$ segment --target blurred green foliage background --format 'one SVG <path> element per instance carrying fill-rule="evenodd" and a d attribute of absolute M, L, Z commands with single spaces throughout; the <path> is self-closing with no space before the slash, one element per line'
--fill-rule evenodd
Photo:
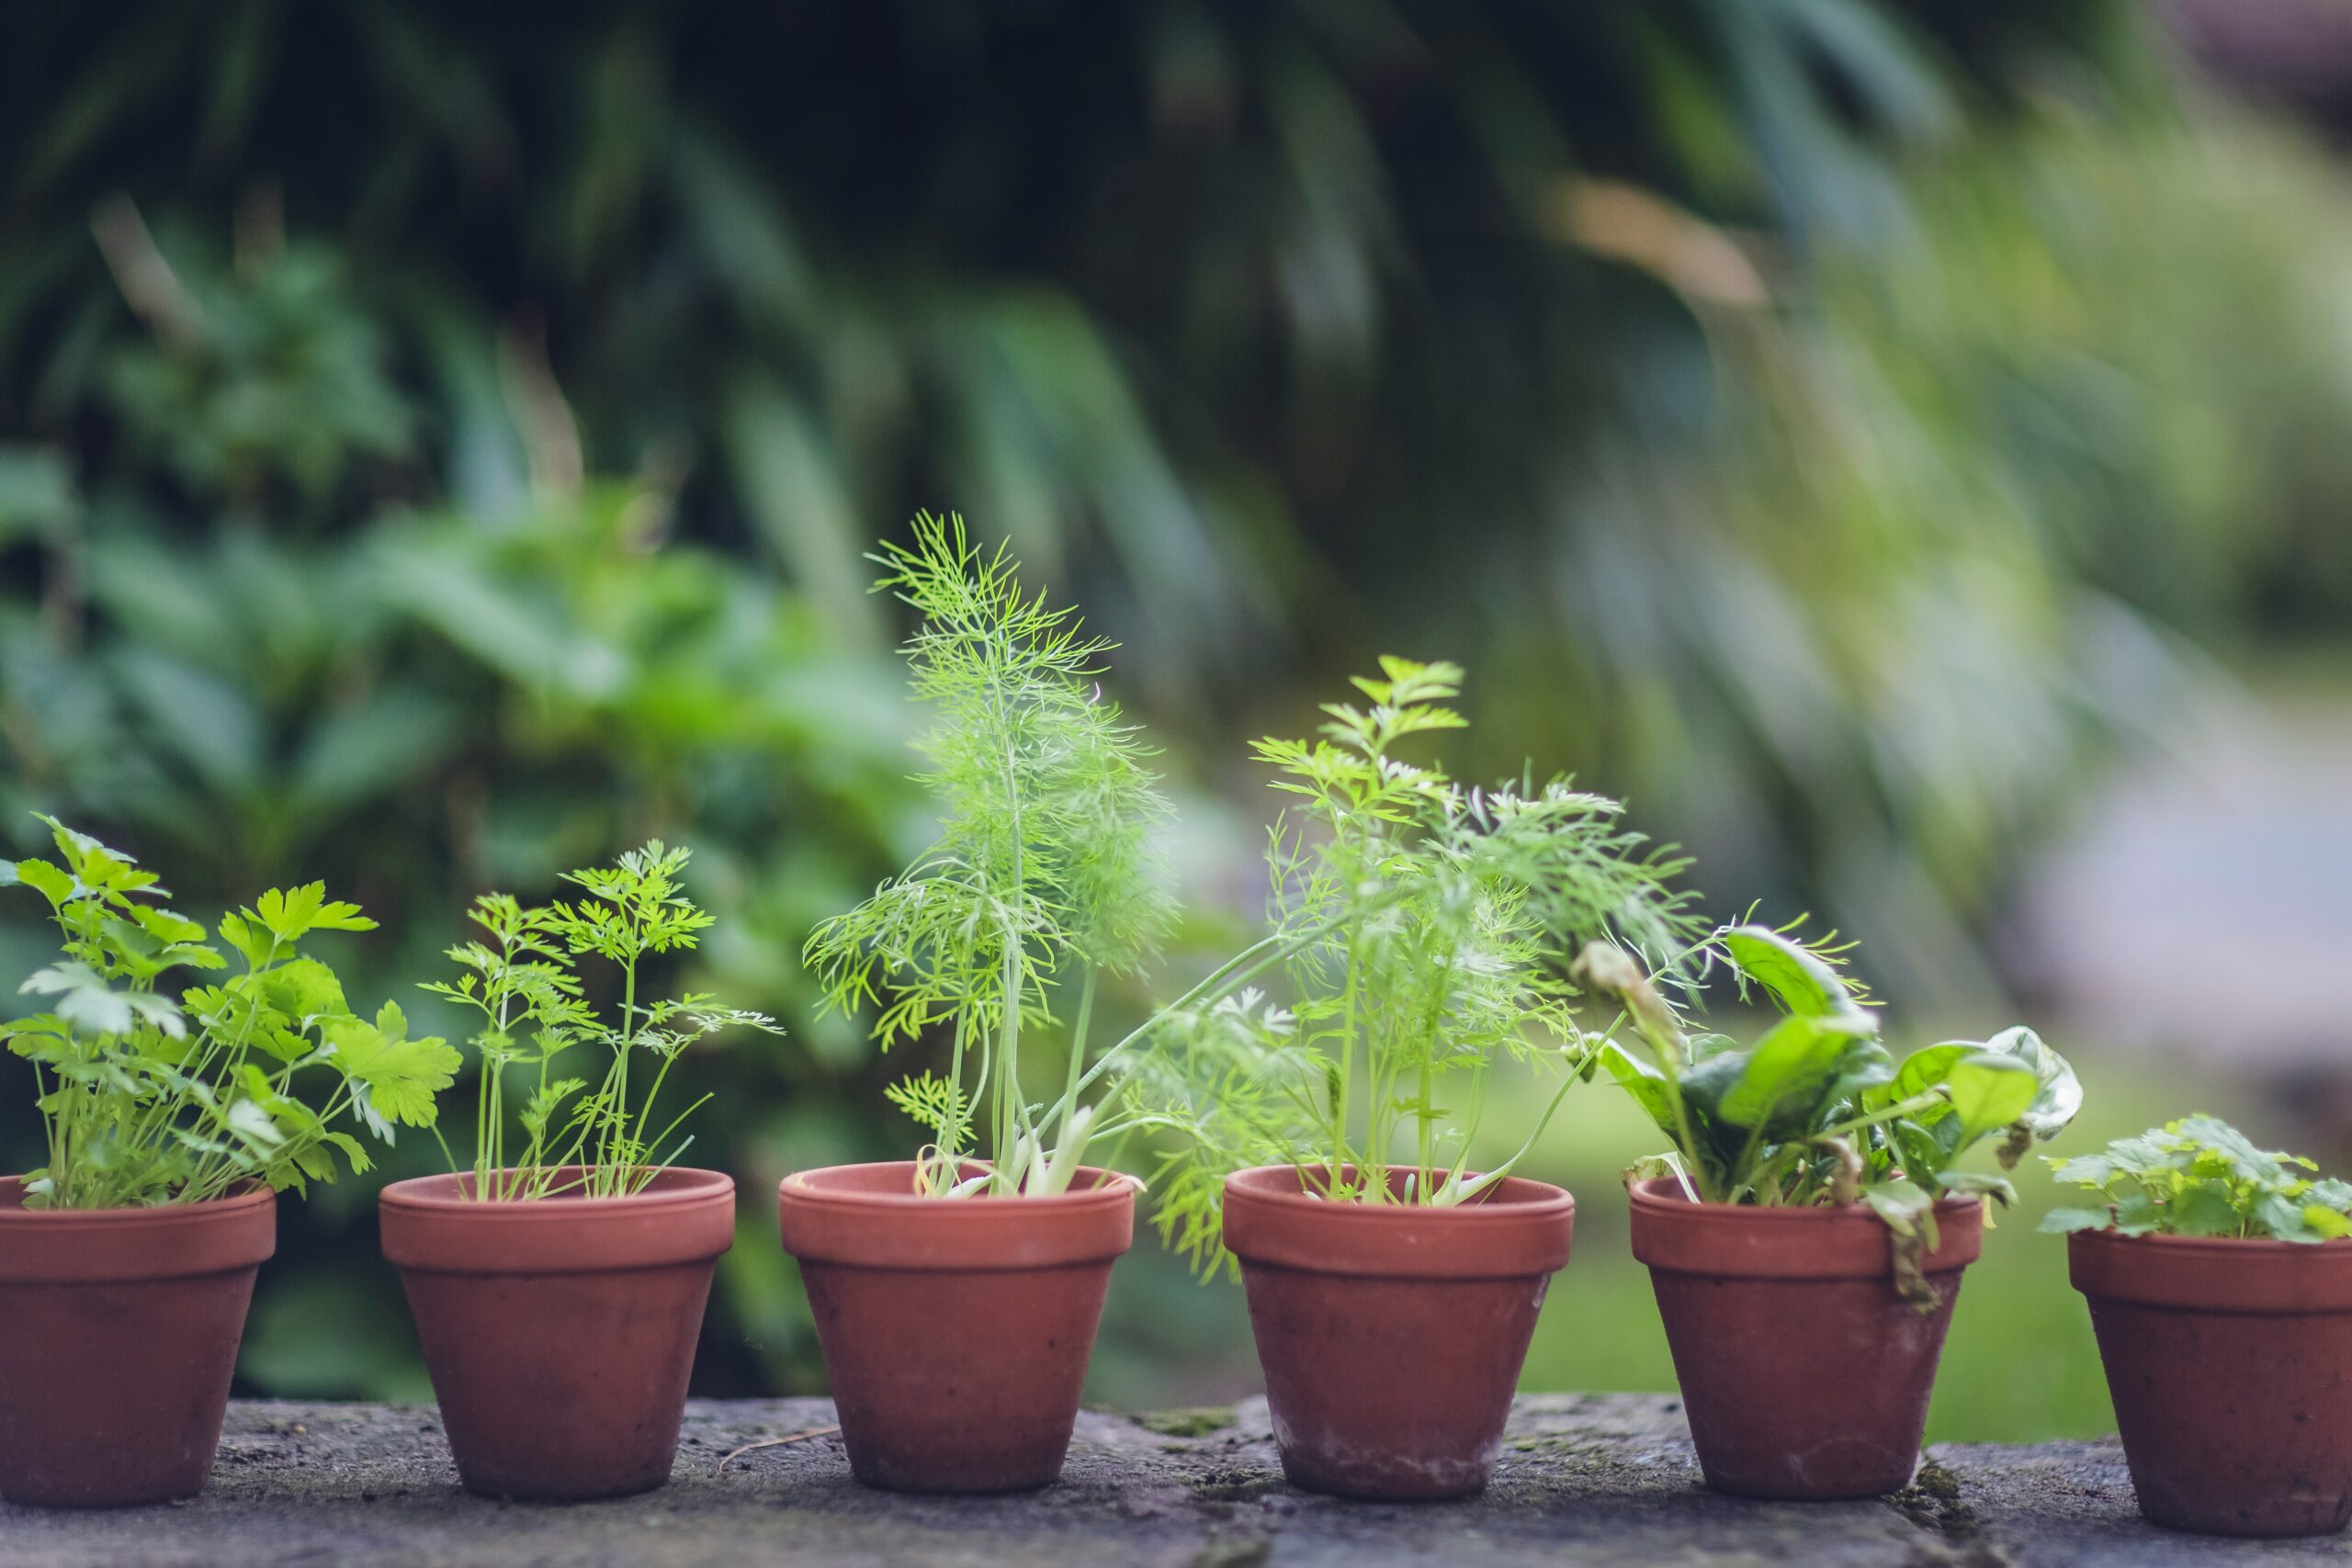
<path fill-rule="evenodd" d="M 1468 772 L 1570 769 L 1695 852 L 1717 908 L 1810 909 L 1864 939 L 1863 968 L 1899 1006 L 1979 1034 L 2004 1022 L 1998 919 L 2021 869 L 2098 769 L 2233 651 L 2340 622 L 2352 588 L 2342 269 L 2352 218 L 2335 167 L 2294 129 L 2211 98 L 2121 0 L 992 0 L 804 6 L 138 0 L 112 7 L 11 7 L 0 27 L 0 841 L 37 850 L 43 808 L 138 852 L 194 910 L 317 876 L 385 922 L 334 957 L 433 1022 L 413 989 L 481 889 L 546 895 L 558 874 L 658 835 L 694 846 L 695 892 L 721 919 L 692 980 L 790 1029 L 695 1058 L 702 1160 L 734 1170 L 749 1196 L 696 1373 L 707 1393 L 818 1387 L 813 1338 L 763 1195 L 795 1167 L 903 1150 L 857 1021 L 811 1016 L 800 941 L 928 838 L 893 647 L 903 627 L 861 556 L 920 505 L 957 508 L 1123 644 L 1114 678 L 1170 752 L 1203 937 L 1246 918 L 1264 796 L 1239 757 L 1386 649 L 1470 665 Z M 362 1186 L 288 1208 L 243 1369 L 257 1392 L 423 1395 L 424 1384 Z M 2015 1220 L 1970 1283 L 1937 1429 L 1978 1438 L 2102 1428 L 2105 1397 L 2056 1251 Z M 1545 1153 L 1588 1200 L 1530 1386 L 1663 1386 L 1669 1375 L 1613 1193 L 1639 1123 L 1596 1089 Z M 1189 1291 L 1147 1245 L 1123 1268 L 1095 1388 L 1114 1403 L 1218 1396 L 1251 1367 L 1233 1293 Z M 2090 1140 L 2191 1106 L 2093 1062 Z M 0 906 L 0 976 L 29 969 L 41 939 L 29 909 Z M 0 1094 L 0 1138 L 21 1152 L 29 1111 Z"/>

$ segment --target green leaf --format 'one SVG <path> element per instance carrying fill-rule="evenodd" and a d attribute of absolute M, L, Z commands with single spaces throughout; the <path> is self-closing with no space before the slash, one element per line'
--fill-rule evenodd
<path fill-rule="evenodd" d="M 2017 1119 L 2038 1139 L 2046 1141 L 2064 1130 L 2079 1112 L 2083 1103 L 2083 1090 L 2077 1076 L 2066 1059 L 2045 1043 L 2032 1029 L 2018 1025 L 1994 1035 L 1982 1048 L 1988 1054 L 2013 1055 L 2034 1073 L 2038 1089 L 2032 1101 Z"/>
<path fill-rule="evenodd" d="M 2074 1207 L 2058 1207 L 2046 1212 L 2037 1226 L 2039 1233 L 2058 1235 L 2108 1228 L 2113 1222 L 2113 1216 L 2109 1210 Z"/>
<path fill-rule="evenodd" d="M 338 977 L 326 964 L 309 958 L 297 958 L 262 972 L 254 982 L 266 1005 L 291 1020 L 306 1021 L 316 1018 L 347 1016 L 350 1010 Z"/>
<path fill-rule="evenodd" d="M 2164 1206 L 2165 1228 L 2170 1234 L 2187 1236 L 2233 1236 L 2241 1233 L 2244 1220 L 2228 1185 L 2219 1182 L 2196 1182 L 2173 1195 Z"/>
<path fill-rule="evenodd" d="M 41 893 L 53 908 L 61 908 L 75 896 L 79 885 L 72 875 L 42 860 L 27 859 L 13 863 L 14 879 Z"/>
<path fill-rule="evenodd" d="M 1611 1041 L 1603 1044 L 1599 1054 L 1600 1062 L 1613 1079 L 1670 1139 L 1680 1140 L 1673 1106 L 1673 1092 L 1663 1075 Z"/>
<path fill-rule="evenodd" d="M 368 1102 L 379 1115 L 392 1122 L 413 1126 L 430 1126 L 438 1113 L 435 1096 L 451 1084 L 463 1058 L 439 1037 L 404 1040 L 405 1021 L 396 1005 L 387 1002 L 373 1025 L 354 1018 L 331 1019 L 322 1030 L 337 1063 L 347 1075 L 366 1086 Z"/>
<path fill-rule="evenodd" d="M 296 888 L 264 892 L 248 913 L 284 944 L 292 944 L 312 930 L 367 931 L 376 929 L 376 922 L 361 914 L 356 904 L 326 901 L 323 884 L 315 882 Z"/>
<path fill-rule="evenodd" d="M 1771 1128 L 1789 1121 L 1802 1129 L 1828 1088 L 1849 1043 L 1872 1030 L 1867 1018 L 1792 1016 L 1774 1026 L 1748 1054 L 1746 1066 L 1720 1101 L 1719 1115 L 1736 1126 Z"/>
<path fill-rule="evenodd" d="M 1806 946 L 1767 928 L 1750 925 L 1730 928 L 1721 934 L 1725 953 L 1742 974 L 1766 987 L 1791 1015 L 1818 1018 L 1853 1016 L 1873 1029 L 1835 965 Z"/>
<path fill-rule="evenodd" d="M 1946 1074 L 1944 1089 L 1960 1120 L 1962 1147 L 2019 1119 L 2033 1101 L 2039 1089 L 2033 1072 L 2014 1058 L 1976 1052 L 1953 1064 Z"/>

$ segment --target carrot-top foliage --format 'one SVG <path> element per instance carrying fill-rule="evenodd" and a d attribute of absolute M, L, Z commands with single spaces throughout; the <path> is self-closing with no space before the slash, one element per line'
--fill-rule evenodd
<path fill-rule="evenodd" d="M 438 1038 L 409 1038 L 402 1010 L 388 1001 L 369 1018 L 353 1010 L 333 969 L 303 949 L 313 933 L 374 930 L 355 904 L 328 900 L 321 884 L 267 892 L 221 919 L 216 932 L 243 972 L 172 995 L 163 982 L 175 970 L 227 971 L 231 962 L 198 923 L 172 910 L 155 875 L 94 839 L 47 818 L 60 858 L 0 862 L 0 886 L 21 885 L 44 897 L 63 940 L 59 960 L 27 977 L 19 990 L 46 999 L 48 1011 L 0 1026 L 0 1039 L 34 1066 L 48 1161 L 27 1178 L 28 1207 L 85 1210 L 198 1201 L 220 1197 L 251 1181 L 279 1190 L 334 1179 L 337 1156 L 356 1172 L 371 1165 L 358 1131 L 391 1144 L 397 1125 L 431 1126 L 438 1090 L 451 1083 L 459 1055 Z"/>
<path fill-rule="evenodd" d="M 1693 922 L 1671 880 L 1679 863 L 1623 826 L 1620 803 L 1555 780 L 1539 786 L 1470 787 L 1403 753 L 1419 738 L 1460 728 L 1457 666 L 1383 658 L 1380 676 L 1356 680 L 1363 703 L 1330 704 L 1315 739 L 1262 739 L 1254 750 L 1294 804 L 1270 834 L 1270 934 L 1238 962 L 1247 979 L 1270 971 L 1269 990 L 1220 988 L 1182 1000 L 1124 1066 L 1124 1089 L 1133 1117 L 1171 1134 L 1174 1146 L 1155 1176 L 1162 1232 L 1205 1269 L 1219 1260 L 1222 1182 L 1234 1170 L 1266 1163 L 1296 1166 L 1308 1190 L 1341 1201 L 1449 1205 L 1474 1200 L 1514 1168 L 1526 1149 L 1479 1173 L 1469 1168 L 1473 1138 L 1500 1064 L 1514 1059 L 1559 1077 L 1529 1145 L 1590 1062 L 1593 1044 L 1575 1020 L 1580 993 L 1567 973 L 1577 942 L 1600 937 L 1662 955 L 1688 943 Z"/>
<path fill-rule="evenodd" d="M 582 896 L 533 908 L 501 892 L 481 896 L 471 912 L 482 936 L 447 951 L 462 971 L 455 983 L 430 983 L 423 988 L 481 1015 L 483 1023 L 469 1040 L 480 1056 L 471 1197 L 482 1201 L 523 1201 L 559 1196 L 620 1197 L 641 1190 L 693 1141 L 676 1136 L 685 1118 L 710 1097 L 706 1095 L 662 1123 L 654 1121 L 656 1100 L 672 1066 L 688 1045 L 725 1029 L 741 1027 L 781 1032 L 767 1015 L 721 1007 L 703 993 L 653 1000 L 640 995 L 639 966 L 645 957 L 693 948 L 713 919 L 686 897 L 680 881 L 690 852 L 655 840 L 608 867 L 576 870 L 565 877 Z M 620 994 L 617 1012 L 606 1019 L 585 996 L 577 960 L 593 953 L 616 967 Z M 583 1044 L 604 1058 L 598 1080 L 557 1076 L 558 1062 Z M 632 1063 L 642 1051 L 651 1076 L 641 1094 L 631 1091 Z"/>

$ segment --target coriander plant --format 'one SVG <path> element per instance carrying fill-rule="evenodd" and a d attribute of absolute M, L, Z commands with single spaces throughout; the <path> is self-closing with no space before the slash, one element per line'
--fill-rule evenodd
<path fill-rule="evenodd" d="M 656 1128 L 654 1107 L 671 1067 L 688 1044 L 736 1025 L 780 1032 L 765 1015 L 719 1007 L 706 994 L 648 1001 L 639 996 L 639 964 L 649 955 L 692 948 L 714 919 L 685 897 L 679 880 L 691 852 L 655 840 L 608 867 L 576 870 L 566 876 L 585 897 L 531 908 L 502 892 L 478 897 L 471 913 L 483 936 L 447 951 L 463 971 L 455 983 L 429 983 L 423 988 L 482 1016 L 482 1026 L 470 1039 L 481 1059 L 471 1198 L 509 1202 L 570 1195 L 612 1199 L 641 1190 L 693 1141 L 669 1142 L 707 1094 Z M 576 960 L 592 953 L 617 966 L 620 990 L 618 1011 L 607 1021 L 585 996 Z M 583 1043 L 605 1056 L 599 1081 L 554 1076 L 558 1060 Z M 650 1057 L 651 1081 L 632 1103 L 631 1066 L 639 1051 Z M 508 1138 L 510 1087 L 521 1089 L 512 1115 L 522 1139 Z"/>
<path fill-rule="evenodd" d="M 49 1011 L 0 1026 L 0 1040 L 33 1065 L 48 1160 L 27 1179 L 28 1207 L 83 1210 L 194 1202 L 221 1197 L 250 1181 L 282 1190 L 335 1179 L 335 1151 L 356 1172 L 370 1168 L 366 1148 L 338 1120 L 391 1144 L 396 1124 L 431 1126 L 436 1091 L 451 1083 L 458 1055 L 439 1038 L 409 1038 L 401 1010 L 388 1001 L 370 1021 L 352 1011 L 333 969 L 300 948 L 312 932 L 374 930 L 354 904 L 326 900 L 322 884 L 268 892 L 220 921 L 218 938 L 243 963 L 243 974 L 170 997 L 159 984 L 173 969 L 225 970 L 230 964 L 198 923 L 172 911 L 155 875 L 90 837 L 46 817 L 60 859 L 0 862 L 0 886 L 23 885 L 46 898 L 63 940 L 60 960 L 26 978 L 19 990 L 50 998 Z"/>
<path fill-rule="evenodd" d="M 2308 1158 L 2259 1149 L 2230 1124 L 2201 1113 L 2109 1144 L 2102 1152 L 2049 1162 L 2058 1182 L 2089 1189 L 2101 1196 L 2102 1206 L 2057 1208 L 2045 1215 L 2039 1228 L 2047 1234 L 2112 1228 L 2127 1235 L 2263 1238 L 2300 1243 L 2332 1241 L 2352 1235 L 2352 1184 L 2337 1179 L 2314 1179 L 2317 1166 Z"/>
<path fill-rule="evenodd" d="M 1610 942 L 1589 945 L 1575 970 L 1589 985 L 1618 998 L 1642 1050 L 1637 1055 L 1612 1038 L 1598 1051 L 1598 1061 L 1671 1140 L 1672 1151 L 1628 1172 L 1631 1178 L 1670 1174 L 1694 1202 L 1770 1205 L 1869 1204 L 1894 1233 L 1898 1287 L 1923 1308 L 1936 1304 L 1918 1263 L 1935 1240 L 1933 1205 L 1942 1195 L 1976 1193 L 2011 1203 L 2015 1190 L 2004 1177 L 1954 1168 L 1962 1153 L 2000 1133 L 1999 1164 L 2012 1169 L 2034 1140 L 2054 1137 L 2080 1110 L 2081 1086 L 2068 1063 L 2028 1028 L 2009 1028 L 1984 1043 L 1953 1042 L 1923 1047 L 1897 1062 L 1880 1041 L 1875 1014 L 1840 968 L 1844 949 L 1797 941 L 1789 932 L 1744 924 L 1717 929 L 1684 958 L 1690 973 L 1727 964 L 1744 995 L 1759 990 L 1782 1015 L 1749 1047 L 1719 1033 L 1686 1032 L 1680 1014 L 1630 953 Z"/>
<path fill-rule="evenodd" d="M 1254 753 L 1276 771 L 1274 787 L 1296 799 L 1270 834 L 1271 934 L 1171 1010 L 1122 1072 L 1133 1121 L 1175 1133 L 1180 1145 L 1159 1168 L 1161 1233 L 1206 1269 L 1222 1256 L 1219 1224 L 1225 1176 L 1251 1165 L 1291 1164 L 1309 1191 L 1340 1202 L 1449 1205 L 1472 1201 L 1515 1168 L 1526 1148 L 1481 1174 L 1469 1171 L 1470 1145 L 1504 1059 L 1563 1070 L 1529 1145 L 1589 1060 L 1567 968 L 1577 941 L 1604 936 L 1641 950 L 1667 951 L 1690 940 L 1686 898 L 1668 885 L 1679 867 L 1620 825 L 1620 803 L 1555 781 L 1539 787 L 1464 788 L 1440 768 L 1401 756 L 1406 742 L 1464 724 L 1450 704 L 1463 677 L 1457 666 L 1383 658 L 1381 676 L 1354 681 L 1368 704 L 1329 704 L 1317 739 L 1261 740 Z M 1283 1000 L 1235 985 L 1278 968 Z"/>
<path fill-rule="evenodd" d="M 1024 591 L 1003 548 L 987 556 L 968 541 L 961 517 L 918 516 L 912 547 L 890 546 L 874 559 L 887 570 L 876 589 L 895 592 L 922 617 L 908 649 L 914 695 L 933 705 L 937 722 L 921 746 L 931 765 L 919 778 L 939 801 L 941 835 L 911 865 L 853 910 L 821 923 L 808 941 L 805 958 L 833 1007 L 880 1006 L 873 1034 L 886 1049 L 939 1025 L 947 1032 L 947 1067 L 890 1087 L 889 1099 L 932 1133 L 918 1159 L 922 1191 L 935 1197 L 1049 1194 L 1066 1190 L 1091 1140 L 1107 1130 L 1082 1099 L 1101 980 L 1140 971 L 1167 928 L 1173 906 L 1154 839 L 1169 810 L 1146 761 L 1149 750 L 1096 684 L 1108 643 L 1083 637 L 1078 616 Z M 1061 1070 L 1056 1098 L 1035 1103 L 1024 1085 L 1024 1053 L 1035 1065 L 1041 1035 L 1058 1044 Z"/>

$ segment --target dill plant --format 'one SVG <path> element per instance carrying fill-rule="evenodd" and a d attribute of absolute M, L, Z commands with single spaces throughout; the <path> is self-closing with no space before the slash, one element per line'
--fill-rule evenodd
<path fill-rule="evenodd" d="M 336 1177 L 336 1154 L 356 1173 L 372 1165 L 356 1130 L 391 1145 L 397 1125 L 431 1126 L 438 1090 L 451 1082 L 459 1055 L 438 1037 L 410 1038 L 402 1010 L 389 1001 L 370 1018 L 354 1012 L 333 969 L 302 949 L 312 933 L 375 930 L 355 904 L 326 899 L 322 884 L 269 891 L 219 921 L 218 939 L 241 961 L 243 972 L 170 996 L 162 982 L 174 970 L 225 971 L 230 962 L 197 922 L 172 910 L 157 877 L 128 855 L 47 817 L 59 860 L 0 861 L 0 886 L 22 885 L 45 898 L 63 941 L 60 959 L 26 978 L 19 990 L 48 998 L 46 1012 L 0 1025 L 0 1039 L 33 1067 L 48 1160 L 26 1180 L 27 1207 L 85 1210 L 196 1202 L 225 1196 L 249 1181 L 295 1190 Z"/>
<path fill-rule="evenodd" d="M 886 1094 L 932 1134 L 918 1158 L 920 1190 L 933 1197 L 1040 1195 L 1066 1190 L 1091 1139 L 1109 1130 L 1082 1100 L 1102 979 L 1143 970 L 1171 919 L 1172 900 L 1155 838 L 1170 809 L 1147 762 L 1150 750 L 1097 684 L 1110 643 L 1085 636 L 1076 613 L 1025 592 L 1005 548 L 988 555 L 970 542 L 960 516 L 918 515 L 911 546 L 885 546 L 877 591 L 894 592 L 922 617 L 907 649 L 913 695 L 932 707 L 935 721 L 920 746 L 930 765 L 917 776 L 939 804 L 941 833 L 932 845 L 855 908 L 820 923 L 804 953 L 831 1008 L 878 1010 L 872 1034 L 886 1050 L 939 1026 L 947 1034 L 947 1066 L 891 1085 Z M 1023 1069 L 1053 1063 L 1058 1047 L 1059 1093 L 1033 1102 Z"/>
<path fill-rule="evenodd" d="M 1294 802 L 1269 833 L 1270 932 L 1258 945 L 1170 1010 L 1120 1067 L 1129 1119 L 1174 1136 L 1157 1175 L 1161 1233 L 1205 1269 L 1223 1256 L 1219 1233 L 1223 1179 L 1251 1165 L 1294 1165 L 1306 1191 L 1338 1201 L 1451 1205 L 1474 1201 L 1514 1168 L 1591 1061 L 1594 1046 L 1576 1021 L 1580 992 L 1567 974 L 1577 942 L 1600 935 L 1640 951 L 1671 952 L 1690 941 L 1693 922 L 1671 880 L 1682 864 L 1623 826 L 1621 803 L 1555 781 L 1476 789 L 1400 752 L 1418 738 L 1461 728 L 1458 666 L 1383 658 L 1380 675 L 1354 681 L 1366 702 L 1331 704 L 1316 739 L 1260 740 L 1254 752 Z M 1560 1079 L 1522 1148 L 1484 1173 L 1469 1170 L 1473 1137 L 1505 1061 L 1556 1071 Z M 1249 984 L 1263 975 L 1282 994 Z"/>
<path fill-rule="evenodd" d="M 763 1014 L 720 1007 L 705 993 L 650 1000 L 640 994 L 640 964 L 648 956 L 691 949 L 714 919 L 686 897 L 681 879 L 691 852 L 654 840 L 607 867 L 576 870 L 564 877 L 582 896 L 534 908 L 502 892 L 480 897 L 470 913 L 481 935 L 447 952 L 462 971 L 455 982 L 429 982 L 424 988 L 481 1017 L 470 1042 L 480 1057 L 471 1198 L 511 1202 L 570 1195 L 610 1199 L 640 1191 L 682 1155 L 693 1138 L 672 1139 L 708 1093 L 657 1125 L 654 1108 L 672 1066 L 691 1043 L 735 1026 L 781 1032 Z M 602 958 L 619 971 L 619 1010 L 607 1021 L 585 994 L 577 962 L 588 954 Z M 582 1046 L 605 1058 L 598 1080 L 557 1076 L 558 1063 Z M 641 1053 L 652 1076 L 640 1094 L 631 1092 L 632 1065 Z"/>

